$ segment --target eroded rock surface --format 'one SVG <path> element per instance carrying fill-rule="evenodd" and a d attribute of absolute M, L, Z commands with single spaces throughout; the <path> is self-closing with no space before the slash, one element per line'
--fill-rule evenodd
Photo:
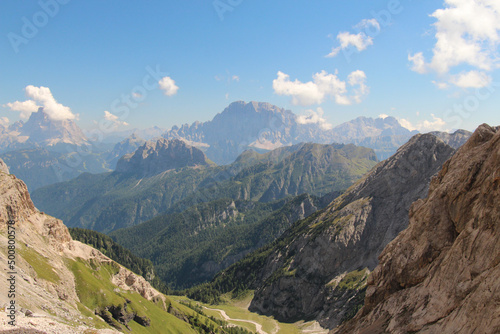
<path fill-rule="evenodd" d="M 386 247 L 380 257 L 380 263 L 369 278 L 365 305 L 355 318 L 333 332 L 338 333 L 500 333 L 500 327 L 500 127 L 493 128 L 487 125 L 481 125 L 472 136 L 443 167 L 439 174 L 432 180 L 428 197 L 413 204 L 410 211 L 410 223 L 408 228 Z"/>

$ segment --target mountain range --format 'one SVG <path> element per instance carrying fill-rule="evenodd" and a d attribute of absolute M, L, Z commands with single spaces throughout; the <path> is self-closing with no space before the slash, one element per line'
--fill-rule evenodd
<path fill-rule="evenodd" d="M 428 134 L 415 136 L 392 157 L 380 163 L 365 176 L 322 210 L 291 226 L 279 239 L 247 257 L 216 276 L 211 284 L 223 294 L 238 286 L 256 290 L 249 310 L 272 316 L 281 321 L 291 322 L 315 319 L 324 327 L 334 328 L 347 318 L 354 315 L 362 301 L 367 277 L 378 263 L 378 256 L 385 246 L 407 227 L 409 207 L 415 200 L 425 197 L 432 176 L 437 173 L 445 161 L 453 155 L 454 149 L 435 136 Z"/>
<path fill-rule="evenodd" d="M 74 207 L 72 212 L 86 211 L 87 218 L 99 204 L 106 203 L 117 222 L 128 215 L 131 207 L 118 202 L 120 189 L 131 198 L 143 191 L 147 199 L 140 203 L 146 212 L 159 194 L 169 196 L 169 205 L 164 214 L 138 226 L 114 232 L 112 236 L 126 244 L 131 237 L 130 248 L 137 242 L 152 262 L 136 258 L 148 280 L 155 275 L 150 263 L 155 263 L 165 274 L 176 273 L 178 280 L 195 275 L 201 282 L 223 268 L 211 281 L 184 291 L 190 297 L 213 302 L 248 296 L 249 309 L 287 322 L 315 320 L 333 333 L 467 333 L 474 332 L 495 333 L 500 330 L 500 317 L 497 309 L 500 299 L 498 259 L 500 255 L 498 226 L 500 187 L 500 127 L 481 125 L 463 145 L 469 133 L 415 135 L 390 158 L 378 163 L 373 150 L 352 145 L 299 144 L 281 147 L 266 153 L 245 150 L 232 165 L 216 166 L 199 150 L 181 141 L 163 139 L 144 143 L 133 153 L 122 158 L 123 171 L 96 175 L 86 174 L 45 195 L 62 208 L 64 197 L 90 206 Z M 110 333 L 114 330 L 150 333 L 157 332 L 171 333 L 212 332 L 245 333 L 201 312 L 201 307 L 179 303 L 179 297 L 168 297 L 155 290 L 147 280 L 103 255 L 99 250 L 75 241 L 61 221 L 36 209 L 24 183 L 10 173 L 4 162 L 0 160 L 0 228 L 1 257 L 8 258 L 8 225 L 16 225 L 16 285 L 22 293 L 16 295 L 18 326 L 24 330 Z M 93 232 L 78 231 L 79 238 L 106 251 L 119 249 L 121 254 L 130 254 L 107 237 Z M 0 271 L 0 289 L 8 290 L 7 271 Z M 122 186 L 102 197 L 93 195 L 122 182 Z M 173 256 L 175 261 L 155 262 L 155 258 Z M 6 309 L 9 301 L 5 295 L 0 295 L 0 304 Z M 3 311 L 0 315 L 0 327 L 9 320 Z M 319 199 L 326 189 L 341 190 Z M 124 259 L 113 251 L 115 259 Z M 171 160 L 182 160 L 180 166 Z M 140 235 L 142 225 L 146 234 Z"/>
<path fill-rule="evenodd" d="M 321 196 L 334 191 L 344 190 L 376 164 L 377 160 L 373 150 L 352 145 L 339 145 L 301 144 L 290 147 L 285 147 L 263 154 L 246 152 L 233 164 L 226 166 L 216 166 L 207 159 L 203 152 L 179 140 L 169 140 L 148 141 L 132 155 L 123 157 L 118 163 L 117 171 L 111 173 L 95 174 L 83 174 L 74 180 L 49 186 L 35 190 L 32 195 L 37 206 L 43 210 L 64 219 L 69 226 L 89 228 L 102 232 L 110 232 L 119 228 L 128 227 L 144 222 L 170 210 L 181 212 L 196 204 L 224 198 L 265 202 L 269 202 L 304 193 Z"/>
<path fill-rule="evenodd" d="M 232 164 L 240 154 L 249 149 L 262 153 L 281 147 L 291 146 L 303 142 L 329 144 L 336 143 L 353 144 L 374 149 L 379 160 L 384 160 L 390 156 L 416 132 L 404 129 L 394 117 L 374 118 L 361 117 L 334 127 L 312 116 L 301 116 L 267 103 L 257 102 L 246 103 L 241 101 L 232 103 L 222 112 L 206 123 L 196 122 L 191 125 L 175 126 L 167 131 L 159 127 L 155 127 L 143 130 L 136 129 L 100 134 L 98 141 L 89 139 L 73 120 L 58 121 L 51 119 L 42 108 L 32 114 L 26 123 L 20 121 L 8 126 L 0 125 L 0 157 L 6 161 L 13 172 L 24 180 L 30 192 L 46 185 L 70 180 L 86 172 L 96 174 L 114 170 L 120 158 L 134 152 L 148 140 L 159 138 L 161 134 L 168 139 L 179 139 L 203 151 L 210 160 L 220 165 Z M 462 139 L 457 141 L 456 145 L 467 139 L 470 134 L 460 129 Z M 448 135 L 457 138 L 459 136 L 443 133 L 441 138 L 445 140 Z M 95 133 L 89 132 L 90 138 L 95 138 Z"/>
<path fill-rule="evenodd" d="M 248 309 L 287 322 L 316 320 L 334 333 L 468 333 L 476 331 L 495 334 L 500 327 L 500 317 L 495 312 L 500 292 L 497 278 L 499 249 L 497 228 L 499 214 L 493 198 L 500 196 L 499 185 L 498 153 L 500 128 L 482 125 L 458 151 L 431 134 L 415 136 L 392 157 L 382 162 L 369 173 L 325 208 L 294 224 L 277 240 L 250 254 L 217 275 L 211 282 L 188 290 L 188 296 L 207 302 L 216 302 L 222 293 L 237 296 L 249 289 L 255 291 Z"/>
<path fill-rule="evenodd" d="M 257 150 L 270 150 L 283 146 L 287 146 L 303 142 L 310 142 L 326 144 L 339 143 L 347 144 L 351 143 L 374 149 L 380 161 L 391 155 L 415 133 L 401 126 L 395 118 L 389 117 L 376 119 L 361 117 L 333 128 L 311 118 L 296 115 L 292 112 L 267 103 L 238 101 L 230 104 L 224 111 L 216 115 L 211 121 L 203 122 L 195 122 L 191 125 L 185 124 L 180 127 L 174 126 L 162 136 L 168 139 L 181 139 L 194 146 L 203 150 L 211 160 L 219 164 L 228 164 L 233 162 L 240 153 L 249 148 Z"/>

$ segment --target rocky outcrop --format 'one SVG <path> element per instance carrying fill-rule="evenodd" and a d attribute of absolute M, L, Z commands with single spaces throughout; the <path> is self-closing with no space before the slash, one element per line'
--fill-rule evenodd
<path fill-rule="evenodd" d="M 137 149 L 134 153 L 126 155 L 119 160 L 116 167 L 116 172 L 139 174 L 142 176 L 152 176 L 163 172 L 169 170 L 187 167 L 201 166 L 210 164 L 208 160 L 203 152 L 195 147 L 191 147 L 181 140 L 167 140 L 163 138 L 156 141 L 149 141 Z"/>
<path fill-rule="evenodd" d="M 500 333 L 500 205 L 500 127 L 493 128 L 487 125 L 481 125 L 472 136 L 443 167 L 437 176 L 433 178 L 427 198 L 413 203 L 409 215 L 409 227 L 384 249 L 380 257 L 380 263 L 369 278 L 364 308 L 353 319 L 333 332 L 341 333 Z"/>
<path fill-rule="evenodd" d="M 452 148 L 433 135 L 416 135 L 391 158 L 378 164 L 369 174 L 349 189 L 346 193 L 335 200 L 324 210 L 293 226 L 276 243 L 261 272 L 263 283 L 256 287 L 255 296 L 249 309 L 267 315 L 273 315 L 277 320 L 290 321 L 317 319 L 324 327 L 333 328 L 340 324 L 343 320 L 353 315 L 363 300 L 363 291 L 367 275 L 378 263 L 378 256 L 387 244 L 408 226 L 408 213 L 411 203 L 426 196 L 431 177 L 438 172 L 443 164 L 455 152 Z"/>
<path fill-rule="evenodd" d="M 134 291 L 139 293 L 143 297 L 148 300 L 163 300 L 164 302 L 164 297 L 156 290 L 151 287 L 150 283 L 146 281 L 143 277 L 135 274 L 129 270 L 123 267 L 120 267 L 118 272 L 112 278 L 112 283 L 121 289 L 127 291 Z"/>

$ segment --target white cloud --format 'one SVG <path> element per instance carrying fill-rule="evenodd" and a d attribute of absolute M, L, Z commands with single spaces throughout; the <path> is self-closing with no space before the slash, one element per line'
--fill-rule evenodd
<path fill-rule="evenodd" d="M 378 114 L 378 118 L 384 119 L 390 116 L 386 114 L 380 114 L 379 116 Z"/>
<path fill-rule="evenodd" d="M 333 125 L 331 124 L 323 117 L 324 113 L 323 109 L 321 107 L 317 107 L 316 111 L 309 109 L 311 110 L 306 110 L 306 115 L 298 115 L 296 121 L 300 124 L 318 124 L 321 129 L 325 130 L 329 130 L 333 128 Z"/>
<path fill-rule="evenodd" d="M 28 119 L 32 112 L 35 112 L 41 107 L 37 105 L 35 101 L 31 100 L 26 100 L 28 101 L 22 101 L 24 102 L 17 101 L 3 105 L 5 107 L 9 107 L 12 111 L 16 111 L 20 112 L 20 117 L 23 119 Z"/>
<path fill-rule="evenodd" d="M 6 117 L 0 117 L 0 126 L 8 126 L 9 122 L 10 122 L 8 118 Z"/>
<path fill-rule="evenodd" d="M 119 117 L 115 115 L 114 115 L 108 111 L 104 111 L 104 119 L 111 123 L 112 124 L 112 128 L 116 128 L 115 129 L 120 126 L 126 126 L 130 125 L 128 123 L 124 121 L 120 121 Z"/>
<path fill-rule="evenodd" d="M 239 76 L 235 75 L 233 75 L 231 79 L 232 80 L 237 82 L 241 81 L 240 80 Z"/>
<path fill-rule="evenodd" d="M 39 107 L 43 107 L 45 113 L 53 120 L 72 120 L 77 118 L 77 115 L 73 114 L 70 108 L 61 104 L 56 101 L 48 87 L 37 87 L 30 85 L 25 88 L 26 96 L 31 99 L 22 102 L 18 101 L 4 105 L 10 108 L 11 110 L 20 112 L 20 117 L 25 119 L 29 117 L 31 113 L 37 111 Z"/>
<path fill-rule="evenodd" d="M 490 76 L 483 72 L 475 71 L 474 70 L 467 72 L 463 72 L 457 75 L 450 76 L 450 82 L 455 85 L 462 88 L 480 88 L 488 86 L 492 80 Z"/>
<path fill-rule="evenodd" d="M 291 96 L 293 105 L 301 105 L 305 106 L 309 105 L 320 104 L 324 102 L 327 97 L 334 97 L 336 104 L 347 105 L 361 102 L 363 96 L 367 94 L 369 90 L 365 83 L 366 77 L 365 72 L 357 70 L 351 73 L 347 78 L 348 84 L 337 77 L 337 73 L 333 74 L 322 71 L 313 75 L 313 80 L 305 83 L 298 81 L 300 80 L 291 81 L 289 75 L 279 71 L 275 80 L 273 80 L 273 88 L 276 94 L 280 95 Z M 355 87 L 353 94 L 348 95 L 347 85 Z"/>
<path fill-rule="evenodd" d="M 325 57 L 333 57 L 337 56 L 340 51 L 347 49 L 352 46 L 356 48 L 358 52 L 365 50 L 368 46 L 373 45 L 373 37 L 372 37 L 364 32 L 360 32 L 356 34 L 351 33 L 343 31 L 345 32 L 341 32 L 337 35 L 337 39 L 340 44 L 338 47 L 332 48 L 332 51 Z M 371 20 L 364 19 L 354 27 L 358 30 L 363 30 L 368 31 L 374 27 L 378 32 L 380 30 L 380 26 L 376 19 L 369 19 Z"/>
<path fill-rule="evenodd" d="M 355 103 L 359 103 L 362 101 L 363 97 L 367 95 L 369 92 L 369 88 L 366 84 L 366 75 L 363 71 L 359 70 L 353 72 L 348 75 L 348 81 L 349 85 L 356 87 L 358 87 L 354 89 L 355 94 L 353 95 L 352 99 Z"/>
<path fill-rule="evenodd" d="M 423 74 L 427 72 L 427 67 L 425 63 L 425 59 L 422 52 L 420 52 L 413 55 L 408 55 L 408 60 L 413 64 L 411 68 L 411 70 L 420 74 Z"/>
<path fill-rule="evenodd" d="M 163 90 L 165 95 L 168 96 L 172 96 L 176 94 L 179 88 L 176 84 L 174 80 L 167 76 L 162 78 L 159 82 L 159 86 L 161 90 Z"/>
<path fill-rule="evenodd" d="M 437 117 L 433 114 L 431 114 L 432 120 L 427 120 L 419 121 L 417 124 L 413 125 L 410 121 L 406 119 L 398 118 L 398 120 L 402 127 L 406 128 L 411 131 L 416 130 L 423 133 L 434 131 L 450 131 L 446 127 L 446 123 L 442 118 Z"/>
<path fill-rule="evenodd" d="M 379 22 L 374 18 L 370 19 L 364 19 L 358 23 L 355 27 L 357 29 L 363 29 L 366 31 L 370 31 L 370 29 L 375 28 L 375 32 L 381 31 L 380 30 L 381 28 Z"/>
<path fill-rule="evenodd" d="M 409 55 L 408 59 L 412 64 L 412 70 L 419 73 L 424 73 L 432 71 L 448 78 L 449 82 L 461 88 L 481 87 L 485 81 L 484 72 L 494 70 L 499 67 L 500 60 L 497 49 L 500 43 L 500 2 L 496 0 L 445 0 L 446 7 L 435 11 L 432 15 L 437 21 L 434 25 L 436 31 L 435 35 L 436 43 L 433 49 L 433 56 L 430 62 L 426 63 L 424 55 L 420 52 L 413 55 Z M 478 72 L 454 75 L 448 75 L 455 66 L 465 65 L 482 71 L 483 75 L 478 77 Z"/>

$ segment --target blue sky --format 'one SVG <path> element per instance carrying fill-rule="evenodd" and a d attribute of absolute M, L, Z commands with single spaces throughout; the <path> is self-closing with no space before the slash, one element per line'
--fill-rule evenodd
<path fill-rule="evenodd" d="M 118 129 L 157 126 L 168 128 L 174 125 L 208 120 L 235 100 L 269 102 L 302 115 L 314 113 L 325 124 L 336 125 L 359 116 L 377 117 L 382 114 L 398 117 L 404 125 L 424 131 L 463 128 L 471 130 L 484 122 L 500 126 L 500 84 L 498 47 L 500 42 L 500 5 L 497 0 L 350 1 L 188 0 L 179 1 L 57 0 L 28 1 L 6 0 L 0 3 L 0 122 L 13 122 L 28 115 L 37 106 L 45 106 L 55 118 L 72 118 L 83 128 L 95 128 L 104 117 L 115 123 Z"/>

